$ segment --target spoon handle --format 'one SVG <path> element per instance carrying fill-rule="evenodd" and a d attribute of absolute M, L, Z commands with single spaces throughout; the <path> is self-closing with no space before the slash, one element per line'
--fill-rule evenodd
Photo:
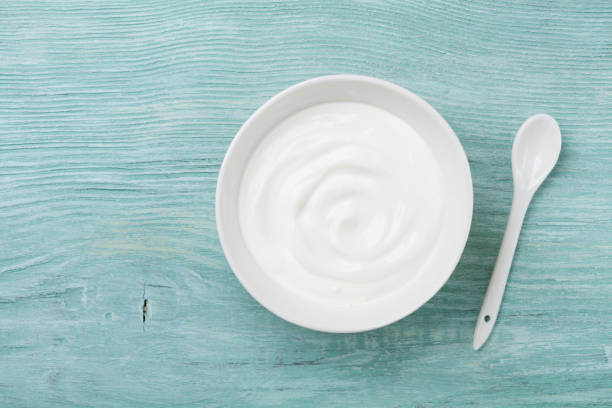
<path fill-rule="evenodd" d="M 488 338 L 495 324 L 503 297 L 513 258 L 519 237 L 525 214 L 531 198 L 525 198 L 526 194 L 521 191 L 518 195 L 515 190 L 511 211 L 498 256 L 491 278 L 476 324 L 473 345 L 474 350 L 478 350 L 485 342 Z"/>

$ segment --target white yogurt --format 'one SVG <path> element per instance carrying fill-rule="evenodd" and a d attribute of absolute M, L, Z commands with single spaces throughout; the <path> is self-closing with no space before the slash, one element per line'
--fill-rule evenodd
<path fill-rule="evenodd" d="M 260 267 L 276 281 L 298 294 L 324 302 L 346 305 L 368 301 L 390 292 L 414 278 L 434 245 L 440 229 L 443 197 L 441 172 L 433 155 L 422 139 L 407 123 L 390 113 L 371 105 L 348 102 L 332 102 L 313 106 L 288 117 L 271 130 L 251 156 L 242 179 L 239 201 L 239 220 L 246 245 Z"/>

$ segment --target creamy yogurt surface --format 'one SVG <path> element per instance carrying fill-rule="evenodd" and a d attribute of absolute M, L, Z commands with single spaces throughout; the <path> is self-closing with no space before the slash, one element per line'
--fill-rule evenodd
<path fill-rule="evenodd" d="M 351 102 L 332 102 L 313 106 L 289 116 L 272 129 L 257 147 L 249 159 L 241 183 L 239 199 L 239 221 L 245 242 L 257 263 L 269 276 L 295 293 L 323 302 L 345 305 L 366 302 L 389 293 L 414 279 L 434 246 L 440 230 L 444 197 L 441 172 L 435 158 L 421 137 L 405 121 L 386 111 L 371 105 Z"/>

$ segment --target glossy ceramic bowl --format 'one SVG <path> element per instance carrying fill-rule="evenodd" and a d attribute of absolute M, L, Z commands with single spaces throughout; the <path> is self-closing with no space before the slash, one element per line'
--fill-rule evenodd
<path fill-rule="evenodd" d="M 368 77 L 349 75 L 336 75 L 316 78 L 295 85 L 279 93 L 264 104 L 244 123 L 228 149 L 219 174 L 216 196 L 216 219 L 219 237 L 226 257 L 233 271 L 246 290 L 263 306 L 285 320 L 310 329 L 331 332 L 355 332 L 373 329 L 389 324 L 412 313 L 430 299 L 447 281 L 457 264 L 464 249 L 470 228 L 473 205 L 472 181 L 467 158 L 458 138 L 440 114 L 420 97 L 392 83 Z M 447 202 L 443 204 L 441 232 L 418 276 L 406 284 L 379 298 L 349 307 L 333 306 L 297 294 L 273 280 L 258 266 L 243 239 L 239 223 L 238 204 L 241 179 L 249 157 L 258 144 L 276 124 L 291 114 L 316 104 L 336 101 L 345 101 L 367 103 L 383 109 L 403 119 L 421 135 L 440 165 Z"/>

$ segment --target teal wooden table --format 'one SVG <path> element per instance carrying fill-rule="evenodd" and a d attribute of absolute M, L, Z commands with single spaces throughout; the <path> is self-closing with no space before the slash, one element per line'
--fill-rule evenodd
<path fill-rule="evenodd" d="M 143 2 L 66 0 L 55 2 L 21 1 L 0 3 L 0 406 L 5 407 L 139 407 L 196 406 L 281 407 L 612 406 L 612 4 L 608 1 L 523 2 L 403 1 L 292 1 L 288 2 L 178 1 Z M 227 265 L 218 242 L 214 216 L 215 182 L 224 153 L 238 128 L 261 103 L 285 87 L 311 77 L 334 73 L 365 74 L 389 80 L 420 94 L 445 116 L 463 144 L 472 167 L 475 201 L 472 229 L 463 258 L 446 286 L 418 312 L 392 325 L 366 334 L 341 335 L 314 332 L 288 324 L 265 310 L 245 292 Z M 511 203 L 510 151 L 514 133 L 525 118 L 540 111 L 557 117 L 563 133 L 563 150 L 556 169 L 538 192 L 527 215 L 497 328 L 479 353 L 470 348 L 475 320 L 492 270 Z"/>

